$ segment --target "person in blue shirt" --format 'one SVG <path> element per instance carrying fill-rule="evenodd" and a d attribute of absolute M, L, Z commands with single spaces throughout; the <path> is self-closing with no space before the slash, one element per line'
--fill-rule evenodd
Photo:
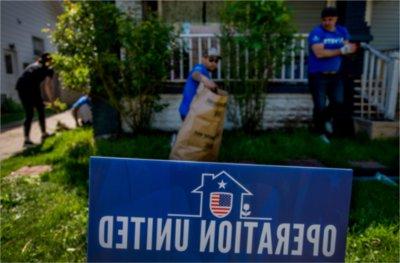
<path fill-rule="evenodd" d="M 197 89 L 200 83 L 203 83 L 205 87 L 211 89 L 209 90 L 215 91 L 218 87 L 216 83 L 210 79 L 210 72 L 216 71 L 218 66 L 218 62 L 221 58 L 216 48 L 211 48 L 202 56 L 201 64 L 196 64 L 190 72 L 186 81 L 183 92 L 183 97 L 179 108 L 179 112 L 182 120 L 184 120 L 189 113 L 190 105 L 195 95 L 196 95 Z"/>
<path fill-rule="evenodd" d="M 75 120 L 76 124 L 77 127 L 91 125 L 93 121 L 92 112 L 91 107 L 92 109 L 92 105 L 90 97 L 86 95 L 81 97 L 72 105 L 72 114 Z"/>
<path fill-rule="evenodd" d="M 321 13 L 321 24 L 313 29 L 310 33 L 308 39 L 309 54 L 308 65 L 308 75 L 309 87 L 312 94 L 313 102 L 314 106 L 313 111 L 313 120 L 316 132 L 319 134 L 321 139 L 326 143 L 330 143 L 329 136 L 333 133 L 337 119 L 341 113 L 343 107 L 344 97 L 343 83 L 339 72 L 341 65 L 343 55 L 354 53 L 357 49 L 355 44 L 348 43 L 350 36 L 346 28 L 339 25 L 337 25 L 338 15 L 336 8 L 332 7 L 325 7 Z M 326 105 L 327 97 L 329 101 L 329 106 Z"/>

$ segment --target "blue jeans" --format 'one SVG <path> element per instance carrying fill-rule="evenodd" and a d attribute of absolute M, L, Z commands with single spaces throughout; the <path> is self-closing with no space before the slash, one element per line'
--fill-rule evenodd
<path fill-rule="evenodd" d="M 338 121 L 343 117 L 344 107 L 344 88 L 342 80 L 340 75 L 336 74 L 310 73 L 308 76 L 309 83 L 309 87 L 312 95 L 314 107 L 313 110 L 313 120 L 316 132 L 320 134 L 327 134 L 325 127 L 325 122 L 333 120 L 333 126 L 334 130 L 337 125 Z M 326 105 L 327 97 L 329 100 L 329 106 Z"/>

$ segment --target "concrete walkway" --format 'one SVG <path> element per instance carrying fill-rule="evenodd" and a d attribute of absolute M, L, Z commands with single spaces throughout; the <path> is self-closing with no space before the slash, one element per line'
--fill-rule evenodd
<path fill-rule="evenodd" d="M 2 130 L 0 134 L 0 160 L 3 160 L 11 156 L 24 150 L 23 143 L 24 139 L 23 132 L 23 125 L 18 126 L 13 128 L 7 129 Z M 55 131 L 58 120 L 67 126 L 67 127 L 71 128 L 75 128 L 76 126 L 70 110 L 46 118 L 46 129 L 49 134 L 53 134 Z M 31 128 L 30 137 L 35 144 L 39 144 L 41 140 L 41 134 L 39 125 L 38 121 L 34 121 Z"/>

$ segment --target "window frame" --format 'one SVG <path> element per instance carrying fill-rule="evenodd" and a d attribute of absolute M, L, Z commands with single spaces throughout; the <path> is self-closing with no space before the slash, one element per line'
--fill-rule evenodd
<path fill-rule="evenodd" d="M 4 54 L 5 64 L 6 75 L 7 74 L 13 74 L 14 72 L 13 62 L 13 58 L 12 54 L 6 54 L 8 53 Z"/>
<path fill-rule="evenodd" d="M 45 49 L 45 46 L 44 39 L 36 36 L 32 36 L 33 54 L 35 56 L 40 56 L 44 53 Z"/>

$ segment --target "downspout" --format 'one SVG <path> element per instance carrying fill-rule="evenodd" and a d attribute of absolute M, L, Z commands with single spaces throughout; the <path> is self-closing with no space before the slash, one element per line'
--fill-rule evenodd
<path fill-rule="evenodd" d="M 162 0 L 157 0 L 157 7 L 158 11 L 157 9 L 158 13 L 158 15 L 161 19 L 162 17 Z"/>
<path fill-rule="evenodd" d="M 326 6 L 329 7 L 336 7 L 336 0 L 327 0 L 326 2 Z"/>
<path fill-rule="evenodd" d="M 370 28 L 372 21 L 372 16 L 373 4 L 372 0 L 366 0 L 365 17 L 365 21 L 368 27 L 369 26 Z"/>

